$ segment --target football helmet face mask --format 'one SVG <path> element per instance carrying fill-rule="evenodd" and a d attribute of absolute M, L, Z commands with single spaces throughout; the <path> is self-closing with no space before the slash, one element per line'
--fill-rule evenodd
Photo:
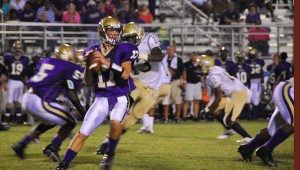
<path fill-rule="evenodd" d="M 122 31 L 122 26 L 120 22 L 115 18 L 108 16 L 110 17 L 103 18 L 98 24 L 98 34 L 100 39 L 104 42 L 108 43 L 112 45 L 115 45 L 120 42 Z"/>
<path fill-rule="evenodd" d="M 24 52 L 23 50 L 23 46 L 21 42 L 19 41 L 15 41 L 13 44 L 12 48 L 12 52 L 16 60 L 19 60 Z"/>
<path fill-rule="evenodd" d="M 76 52 L 73 48 L 73 47 L 67 44 L 64 44 L 59 47 L 59 48 L 55 50 L 55 57 L 59 59 L 75 63 L 77 63 Z"/>
<path fill-rule="evenodd" d="M 141 41 L 145 35 L 143 28 L 138 24 L 133 22 L 131 22 L 127 24 L 123 27 L 122 37 L 122 41 L 132 42 L 133 43 L 137 45 L 139 45 Z"/>
<path fill-rule="evenodd" d="M 235 57 L 238 65 L 243 65 L 244 63 L 244 54 L 243 53 L 238 51 L 237 53 L 236 51 Z"/>
<path fill-rule="evenodd" d="M 85 66 L 83 54 L 84 50 L 82 49 L 80 49 L 76 51 L 77 63 L 78 64 L 83 65 L 81 66 Z"/>
<path fill-rule="evenodd" d="M 248 51 L 248 55 L 249 59 L 255 60 L 253 59 L 255 59 L 257 54 L 257 50 L 255 48 L 251 47 L 249 47 Z"/>
<path fill-rule="evenodd" d="M 227 55 L 228 51 L 226 47 L 222 47 L 220 51 L 220 54 L 219 54 L 221 58 L 222 61 L 226 61 L 227 59 Z"/>
<path fill-rule="evenodd" d="M 209 70 L 213 68 L 215 65 L 215 61 L 213 57 L 206 55 L 201 55 L 200 58 L 200 65 L 202 72 L 202 73 L 207 74 Z"/>

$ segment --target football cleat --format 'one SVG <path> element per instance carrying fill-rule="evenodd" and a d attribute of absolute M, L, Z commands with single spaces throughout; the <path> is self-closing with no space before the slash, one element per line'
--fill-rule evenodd
<path fill-rule="evenodd" d="M 252 139 L 253 138 L 246 137 L 240 140 L 235 141 L 238 143 L 249 143 Z"/>
<path fill-rule="evenodd" d="M 62 160 L 63 161 L 60 161 L 56 168 L 53 170 L 64 170 L 68 169 L 68 163 L 67 165 L 66 161 Z"/>
<path fill-rule="evenodd" d="M 232 129 L 228 129 L 230 130 L 226 130 L 222 135 L 217 136 L 217 139 L 225 139 L 237 133 Z"/>
<path fill-rule="evenodd" d="M 51 144 L 47 146 L 43 149 L 43 153 L 47 156 L 54 162 L 59 162 L 60 160 L 58 153 L 59 149 L 60 148 L 55 147 L 55 146 Z"/>
<path fill-rule="evenodd" d="M 14 144 L 13 144 L 12 148 L 18 157 L 22 159 L 25 159 L 25 155 L 24 152 L 25 146 L 22 146 L 22 144 L 18 143 Z"/>
<path fill-rule="evenodd" d="M 277 165 L 274 161 L 272 155 L 272 150 L 263 146 L 259 148 L 256 151 L 256 155 L 262 159 L 266 165 L 267 165 L 271 167 L 276 167 Z"/>
<path fill-rule="evenodd" d="M 252 158 L 252 153 L 249 148 L 248 145 L 247 145 L 243 144 L 245 145 L 241 145 L 238 147 L 238 151 L 242 156 L 245 162 L 251 162 Z"/>
<path fill-rule="evenodd" d="M 105 170 L 110 170 L 113 164 L 114 153 L 107 153 L 109 154 L 104 154 L 102 159 L 99 165 L 99 167 Z"/>
<path fill-rule="evenodd" d="M 105 152 L 108 146 L 108 142 L 103 142 L 105 143 L 102 143 L 100 147 L 96 150 L 96 155 L 104 155 Z"/>

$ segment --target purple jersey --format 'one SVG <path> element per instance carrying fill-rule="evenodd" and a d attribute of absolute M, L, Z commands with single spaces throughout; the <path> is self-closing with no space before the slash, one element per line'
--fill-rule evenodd
<path fill-rule="evenodd" d="M 260 78 L 261 79 L 263 75 L 262 72 L 263 66 L 265 65 L 264 60 L 256 58 L 256 59 L 253 60 L 249 59 L 244 62 L 249 65 L 251 68 L 250 79 L 256 79 Z"/>
<path fill-rule="evenodd" d="M 268 82 L 272 87 L 274 85 L 276 78 L 275 71 L 278 65 L 270 64 L 267 66 L 267 70 L 269 73 Z"/>
<path fill-rule="evenodd" d="M 237 70 L 236 66 L 232 61 L 228 61 L 228 60 L 225 62 L 220 61 L 219 59 L 215 59 L 215 65 L 225 69 L 227 73 L 228 72 L 231 76 L 235 76 L 236 70 Z"/>
<path fill-rule="evenodd" d="M 59 95 L 64 93 L 66 89 L 72 89 L 77 90 L 79 87 L 82 80 L 84 70 L 82 66 L 69 62 L 60 59 L 52 58 L 47 58 L 40 61 L 37 67 L 37 71 L 35 75 L 28 81 L 29 84 L 32 88 L 35 94 L 37 95 L 45 101 L 50 102 L 56 99 Z"/>
<path fill-rule="evenodd" d="M 17 80 L 21 80 L 21 74 L 22 72 L 29 63 L 29 58 L 23 54 L 19 60 L 16 60 L 14 56 L 11 54 L 5 54 L 4 57 L 4 63 L 8 69 L 9 77 L 9 79 Z"/>
<path fill-rule="evenodd" d="M 127 80 L 125 80 L 119 77 L 115 77 L 112 71 L 108 69 L 103 68 L 99 71 L 97 76 L 94 76 L 94 82 L 98 82 L 94 84 L 95 97 L 106 97 L 113 96 L 117 97 L 129 94 L 131 91 L 135 89 L 135 86 L 133 82 L 133 80 L 130 76 Z M 115 65 L 121 66 L 122 63 L 129 61 L 134 62 L 138 55 L 138 49 L 134 44 L 130 43 L 120 43 L 111 49 L 111 51 L 106 55 L 106 59 L 107 59 L 112 63 L 117 64 Z M 96 50 L 101 51 L 100 49 L 100 45 L 96 45 L 85 49 L 84 53 L 84 56 L 86 52 L 92 50 Z"/>
<path fill-rule="evenodd" d="M 250 87 L 250 78 L 251 68 L 250 66 L 245 64 L 241 65 L 237 64 L 236 66 L 237 70 L 236 69 L 235 77 L 237 77 L 245 86 Z"/>
<path fill-rule="evenodd" d="M 280 62 L 278 66 L 276 67 L 275 71 L 275 75 L 276 79 L 280 74 L 281 76 L 281 80 L 279 81 L 282 81 L 290 79 L 292 76 L 292 67 L 291 63 L 285 61 L 281 61 L 283 62 Z"/>

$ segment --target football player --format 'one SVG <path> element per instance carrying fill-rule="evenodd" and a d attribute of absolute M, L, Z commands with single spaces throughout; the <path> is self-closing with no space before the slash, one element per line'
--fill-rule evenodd
<path fill-rule="evenodd" d="M 211 56 L 203 55 L 200 58 L 200 65 L 203 73 L 207 75 L 206 80 L 206 85 L 209 90 L 211 98 L 210 101 L 206 107 L 202 112 L 211 112 L 215 117 L 224 127 L 228 129 L 232 129 L 239 134 L 245 138 L 241 142 L 248 142 L 251 140 L 251 136 L 244 130 L 236 120 L 240 114 L 249 96 L 248 88 L 236 78 L 232 76 L 222 68 L 218 66 L 215 66 L 215 60 Z M 225 110 L 225 115 L 221 114 L 221 110 Z"/>
<path fill-rule="evenodd" d="M 133 80 L 130 76 L 132 65 L 138 56 L 139 52 L 135 44 L 129 43 L 119 43 L 122 31 L 121 23 L 116 19 L 112 17 L 107 17 L 100 20 L 98 28 L 99 37 L 103 43 L 86 48 L 83 55 L 86 57 L 86 65 L 84 75 L 84 80 L 87 85 L 94 85 L 95 100 L 87 112 L 82 125 L 79 131 L 73 139 L 69 146 L 63 159 L 55 169 L 60 170 L 68 168 L 70 163 L 81 149 L 85 141 L 99 125 L 103 123 L 108 114 L 110 114 L 111 129 L 109 135 L 109 142 L 108 147 L 99 165 L 102 169 L 109 169 L 112 165 L 116 147 L 123 130 L 121 122 L 127 113 L 130 105 L 130 92 L 135 89 Z"/>
<path fill-rule="evenodd" d="M 8 72 L 9 72 L 8 83 L 7 101 L 5 113 L 5 120 L 8 124 L 10 122 L 12 118 L 11 117 L 12 106 L 14 106 L 14 110 L 15 114 L 14 115 L 17 123 L 23 123 L 22 116 L 21 107 L 21 103 L 24 89 L 24 85 L 22 81 L 21 80 L 21 74 L 24 68 L 28 65 L 29 61 L 29 59 L 25 54 L 24 56 L 23 46 L 21 42 L 16 40 L 13 44 L 12 49 L 12 54 L 8 54 L 4 55 L 4 63 L 7 68 Z"/>
<path fill-rule="evenodd" d="M 290 77 L 291 79 L 292 71 L 292 64 L 286 61 L 286 60 L 288 57 L 286 52 L 282 52 L 280 55 L 280 62 L 278 66 L 275 70 L 275 80 L 276 78 L 274 85 L 274 89 L 276 85 L 281 81 L 288 80 Z"/>
<path fill-rule="evenodd" d="M 216 59 L 215 61 L 215 65 L 225 69 L 231 76 L 236 76 L 234 75 L 236 72 L 236 65 L 232 61 L 227 59 L 228 53 L 228 49 L 224 47 L 222 47 L 219 52 L 220 61 L 219 59 Z"/>
<path fill-rule="evenodd" d="M 273 91 L 275 87 L 274 84 L 275 86 L 276 78 L 275 71 L 276 71 L 278 64 L 279 66 L 280 57 L 277 53 L 273 55 L 273 63 L 272 63 L 267 66 L 267 70 L 269 73 L 269 75 L 267 83 L 267 89 L 271 89 L 271 91 Z"/>
<path fill-rule="evenodd" d="M 134 22 L 130 22 L 124 26 L 123 31 L 122 37 L 123 41 L 127 41 L 135 43 L 138 47 L 140 53 L 138 59 L 134 64 L 134 73 L 133 77 L 134 79 L 134 83 L 137 88 L 131 92 L 130 96 L 134 99 L 135 102 L 130 111 L 128 116 L 124 119 L 122 123 L 124 132 L 130 128 L 140 119 L 146 114 L 151 107 L 155 102 L 158 96 L 161 85 L 161 74 L 160 70 L 162 58 L 162 53 L 160 47 L 160 42 L 157 35 L 153 33 L 144 35 L 143 28 Z M 107 139 L 102 142 L 100 148 L 96 150 L 96 154 L 103 154 L 107 147 L 108 143 Z"/>
<path fill-rule="evenodd" d="M 273 100 L 278 109 L 274 111 L 267 127 L 268 128 L 261 129 L 257 134 L 252 140 L 251 142 L 245 145 L 241 145 L 238 147 L 238 151 L 246 162 L 252 162 L 252 154 L 256 148 L 256 156 L 260 157 L 266 165 L 273 167 L 277 166 L 276 162 L 273 159 L 272 153 L 275 148 L 284 141 L 292 134 L 294 133 L 294 78 L 289 78 L 291 79 L 285 81 L 281 81 L 275 88 L 273 94 Z"/>
<path fill-rule="evenodd" d="M 236 60 L 236 64 L 237 68 L 235 76 L 236 77 L 247 87 L 250 88 L 250 79 L 251 67 L 245 63 L 245 58 L 244 53 L 240 52 L 238 52 L 235 54 Z M 244 118 L 250 118 L 251 116 L 251 109 L 250 105 L 251 103 L 251 98 L 249 98 L 250 100 L 248 100 L 243 109 L 241 117 Z"/>
<path fill-rule="evenodd" d="M 36 74 L 29 79 L 28 83 L 31 88 L 25 94 L 22 100 L 22 108 L 28 113 L 41 122 L 34 127 L 30 132 L 23 137 L 20 142 L 14 144 L 12 148 L 19 157 L 23 159 L 25 158 L 24 151 L 25 147 L 35 138 L 56 126 L 57 124 L 61 126 L 56 136 L 53 138 L 51 143 L 43 149 L 43 153 L 55 162 L 60 160 L 58 152 L 62 143 L 76 125 L 76 119 L 69 113 L 70 107 L 60 101 L 56 100 L 60 93 L 65 93 L 68 97 L 68 98 L 80 113 L 84 117 L 85 111 L 81 105 L 76 92 L 80 85 L 78 82 L 82 81 L 83 68 L 76 63 L 77 59 L 73 47 L 66 44 L 64 44 L 55 51 L 55 58 L 47 58 L 41 61 L 38 65 Z"/>
<path fill-rule="evenodd" d="M 252 93 L 252 100 L 251 98 L 252 108 L 251 115 L 253 119 L 256 119 L 257 115 L 258 117 L 257 113 L 259 113 L 259 105 L 261 98 L 262 89 L 262 85 L 264 81 L 264 75 L 263 66 L 265 65 L 264 60 L 258 58 L 257 55 L 257 50 L 251 47 L 249 47 L 248 52 L 248 60 L 245 61 L 247 65 L 249 65 L 251 68 L 250 79 L 250 89 Z"/>

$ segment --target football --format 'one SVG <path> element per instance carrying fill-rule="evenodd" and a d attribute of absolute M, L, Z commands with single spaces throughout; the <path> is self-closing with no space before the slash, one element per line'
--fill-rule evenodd
<path fill-rule="evenodd" d="M 98 72 L 101 68 L 102 63 L 98 60 L 96 60 L 93 54 L 94 53 L 89 53 L 87 57 L 87 58 L 89 65 L 88 63 L 87 67 L 94 72 Z"/>

